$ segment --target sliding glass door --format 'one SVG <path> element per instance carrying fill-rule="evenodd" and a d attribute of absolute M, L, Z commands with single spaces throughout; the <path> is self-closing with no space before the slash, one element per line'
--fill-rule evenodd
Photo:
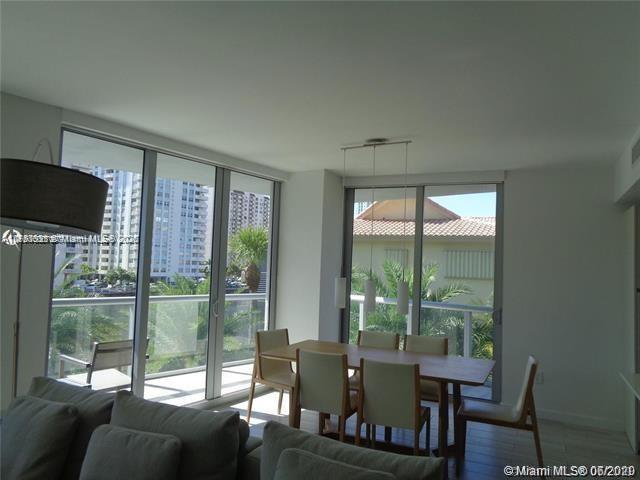
<path fill-rule="evenodd" d="M 397 310 L 398 281 L 404 278 L 411 286 L 414 254 L 413 248 L 415 208 L 416 202 L 415 188 L 408 188 L 405 195 L 405 188 L 384 188 L 382 189 L 359 189 L 355 191 L 353 211 L 353 237 L 349 332 L 349 339 L 352 343 L 356 341 L 359 330 L 388 331 L 398 333 L 403 337 L 408 328 L 408 316 L 399 314 Z M 368 279 L 373 279 L 376 287 L 376 311 L 365 313 L 364 299 L 365 283 Z"/>
<path fill-rule="evenodd" d="M 112 388 L 129 388 L 131 383 L 130 370 L 132 350 L 137 281 L 138 243 L 141 207 L 141 185 L 144 152 L 139 149 L 64 131 L 62 166 L 89 173 L 105 180 L 109 185 L 102 227 L 102 238 L 69 237 L 56 244 L 53 271 L 52 305 L 49 336 L 48 375 L 81 384 L 90 384 L 97 389 Z M 111 342 L 128 342 L 129 349 L 125 350 L 122 368 L 107 371 L 96 371 L 89 378 L 86 363 L 91 361 L 94 343 Z"/>
<path fill-rule="evenodd" d="M 211 284 L 211 258 L 213 227 L 213 205 L 216 167 L 167 155 L 159 154 L 157 160 L 153 222 L 149 298 L 148 339 L 144 394 L 146 398 L 173 403 L 190 403 L 205 399 L 207 349 L 209 326 L 209 295 Z"/>
<path fill-rule="evenodd" d="M 249 388 L 255 353 L 255 333 L 268 328 L 268 302 L 270 271 L 270 266 L 273 182 L 244 174 L 232 172 L 230 177 L 225 286 L 224 327 L 224 344 L 222 382 L 222 395 Z"/>
<path fill-rule="evenodd" d="M 350 308 L 345 319 L 348 323 L 348 342 L 355 343 L 359 329 L 399 333 L 401 337 L 408 333 L 448 338 L 449 354 L 471 357 L 499 359 L 500 279 L 496 272 L 500 254 L 497 244 L 496 226 L 499 222 L 499 185 L 475 185 L 420 186 L 406 189 L 402 188 L 355 189 L 346 198 L 352 199 L 351 236 L 347 243 L 351 245 L 351 277 Z M 406 316 L 397 312 L 398 281 L 403 278 L 409 283 L 410 310 Z M 463 389 L 464 395 L 497 400 L 499 393 L 491 378 L 483 387 Z M 376 288 L 376 310 L 366 314 L 364 307 L 364 282 L 370 278 L 374 280 Z"/>
<path fill-rule="evenodd" d="M 67 239 L 56 246 L 49 343 L 48 375 L 99 390 L 130 389 L 146 398 L 174 404 L 187 404 L 249 388 L 253 365 L 255 331 L 268 328 L 270 283 L 275 259 L 272 224 L 276 183 L 205 163 L 64 130 L 61 165 L 97 175 L 110 185 L 100 237 Z"/>
<path fill-rule="evenodd" d="M 447 336 L 450 354 L 478 358 L 494 358 L 494 326 L 493 321 L 495 284 L 496 192 L 496 185 L 463 185 L 459 186 L 426 186 L 423 212 L 422 263 L 423 292 L 420 313 L 420 335 Z M 463 395 L 492 399 L 492 376 L 484 386 L 472 388 L 463 387 Z"/>

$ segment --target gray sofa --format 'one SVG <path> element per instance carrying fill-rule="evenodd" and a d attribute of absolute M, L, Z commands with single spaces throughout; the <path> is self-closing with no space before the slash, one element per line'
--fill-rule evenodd
<path fill-rule="evenodd" d="M 38 376 L 33 381 L 28 394 L 15 399 L 2 420 L 2 456 L 0 477 L 4 480 L 103 480 L 123 478 L 145 480 L 286 480 L 304 477 L 308 480 L 324 478 L 356 480 L 363 479 L 434 480 L 443 478 L 444 466 L 442 459 L 404 456 L 356 447 L 287 427 L 274 421 L 265 424 L 263 440 L 250 436 L 248 424 L 235 411 L 215 412 L 167 405 L 138 398 L 127 392 L 101 393 Z"/>

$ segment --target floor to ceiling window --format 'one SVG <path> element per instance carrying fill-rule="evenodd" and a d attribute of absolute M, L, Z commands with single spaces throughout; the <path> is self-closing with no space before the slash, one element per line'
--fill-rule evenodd
<path fill-rule="evenodd" d="M 357 188 L 347 198 L 353 199 L 352 235 L 350 308 L 348 314 L 348 341 L 355 342 L 358 330 L 364 329 L 399 333 L 402 337 L 407 333 L 448 337 L 450 354 L 481 358 L 498 358 L 498 346 L 494 320 L 500 309 L 499 300 L 493 295 L 498 285 L 494 271 L 496 263 L 496 230 L 498 187 L 493 185 L 457 185 L 413 187 L 406 190 L 406 210 L 404 188 Z M 397 312 L 398 281 L 403 278 L 409 283 L 410 310 L 407 316 Z M 376 310 L 367 314 L 364 307 L 364 282 L 371 277 L 376 285 Z M 490 399 L 498 397 L 491 376 L 485 386 L 463 389 L 465 395 Z"/>
<path fill-rule="evenodd" d="M 92 174 L 105 180 L 109 184 L 102 227 L 102 237 L 84 241 L 80 237 L 56 244 L 54 262 L 51 320 L 50 326 L 48 374 L 57 378 L 64 378 L 81 384 L 90 383 L 97 389 L 128 387 L 131 383 L 129 367 L 131 365 L 137 280 L 136 271 L 138 259 L 138 238 L 140 229 L 141 187 L 144 154 L 142 150 L 70 132 L 64 132 L 62 166 Z M 122 364 L 124 368 L 92 372 L 90 379 L 85 364 L 92 361 L 94 343 L 124 341 Z"/>
<path fill-rule="evenodd" d="M 397 291 L 398 281 L 404 279 L 411 284 L 414 254 L 413 247 L 415 208 L 415 188 L 410 188 L 406 191 L 402 188 L 383 188 L 381 189 L 359 189 L 355 191 L 353 210 L 353 235 L 351 297 L 349 332 L 350 341 L 355 342 L 359 330 L 391 331 L 403 336 L 407 331 L 408 317 L 397 312 Z M 369 277 L 374 280 L 376 288 L 376 304 L 375 311 L 365 315 L 364 294 L 364 284 Z"/>
<path fill-rule="evenodd" d="M 211 268 L 212 237 L 214 225 L 213 208 L 216 167 L 171 156 L 159 154 L 157 158 L 151 258 L 149 298 L 148 343 L 144 394 L 146 398 L 167 402 L 190 403 L 205 399 Z"/>
<path fill-rule="evenodd" d="M 423 215 L 422 260 L 422 303 L 420 311 L 420 335 L 447 336 L 450 354 L 479 358 L 494 358 L 494 328 L 493 321 L 495 281 L 496 185 L 461 185 L 457 186 L 433 186 L 425 187 Z M 483 387 L 463 387 L 463 394 L 488 399 L 492 398 L 492 375 Z"/>
<path fill-rule="evenodd" d="M 226 300 L 225 304 L 224 329 L 223 378 L 222 390 L 223 394 L 247 388 L 250 383 L 255 352 L 255 332 L 268 328 L 268 300 L 270 271 L 271 231 L 273 182 L 232 171 L 230 178 L 229 207 L 227 234 L 227 260 L 225 282 Z"/>
<path fill-rule="evenodd" d="M 49 342 L 48 375 L 99 390 L 130 389 L 146 398 L 176 404 L 187 404 L 248 388 L 253 364 L 255 331 L 268 328 L 271 267 L 275 262 L 272 221 L 277 183 L 201 162 L 122 144 L 64 129 L 61 165 L 94 174 L 110 184 L 101 237 L 69 239 L 56 247 Z M 228 215 L 221 215 L 222 206 L 228 206 Z M 145 337 L 144 341 L 134 340 L 134 336 Z"/>

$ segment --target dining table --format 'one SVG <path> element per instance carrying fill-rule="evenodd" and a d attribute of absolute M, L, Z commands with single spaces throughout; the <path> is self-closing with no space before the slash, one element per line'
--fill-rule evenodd
<path fill-rule="evenodd" d="M 382 349 L 337 342 L 314 340 L 305 340 L 300 342 L 294 343 L 265 351 L 260 355 L 264 358 L 295 362 L 297 350 L 323 353 L 346 354 L 348 367 L 355 370 L 359 369 L 361 359 L 400 364 L 418 364 L 421 379 L 431 380 L 439 383 L 440 389 L 439 401 L 438 456 L 447 457 L 453 454 L 458 439 L 454 424 L 454 443 L 449 445 L 447 441 L 449 421 L 449 384 L 452 385 L 453 414 L 455 415 L 462 403 L 461 386 L 483 386 L 495 365 L 494 360 L 464 357 L 453 355 L 438 355 L 391 349 Z M 290 411 L 289 424 L 293 425 L 294 412 Z"/>

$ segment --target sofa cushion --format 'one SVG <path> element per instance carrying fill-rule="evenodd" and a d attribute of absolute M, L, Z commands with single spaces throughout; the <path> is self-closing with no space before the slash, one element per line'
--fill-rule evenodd
<path fill-rule="evenodd" d="M 273 480 L 280 455 L 286 448 L 296 448 L 305 450 L 320 456 L 352 465 L 390 473 L 394 475 L 398 480 L 434 480 L 443 478 L 444 470 L 444 462 L 443 458 L 420 457 L 408 456 L 368 449 L 342 443 L 335 440 L 290 428 L 277 422 L 267 422 L 264 428 L 261 467 L 261 480 Z"/>
<path fill-rule="evenodd" d="M 111 424 L 143 431 L 174 435 L 181 440 L 182 446 L 178 476 L 182 480 L 232 480 L 236 476 L 239 446 L 239 414 L 235 412 L 217 412 L 167 405 L 134 397 L 130 392 L 121 391 L 117 393 L 112 413 Z"/>
<path fill-rule="evenodd" d="M 63 471 L 78 425 L 78 411 L 73 405 L 51 401 L 29 396 L 23 396 L 15 399 L 10 405 L 2 421 L 2 448 L 0 477 L 4 480 L 22 480 L 59 479 Z"/>
<path fill-rule="evenodd" d="M 45 377 L 35 377 L 32 381 L 28 394 L 32 396 L 52 401 L 74 404 L 78 411 L 79 417 L 78 426 L 74 441 L 71 447 L 69 456 L 61 478 L 65 480 L 78 480 L 84 457 L 92 434 L 96 427 L 109 423 L 115 395 L 110 394 L 94 392 L 87 388 L 70 385 Z"/>
<path fill-rule="evenodd" d="M 328 459 L 301 449 L 289 448 L 283 451 L 278 461 L 274 480 L 298 480 L 302 478 L 309 480 L 324 480 L 328 478 L 332 480 L 395 480 L 395 476 L 389 473 L 385 472 L 367 469 Z"/>
<path fill-rule="evenodd" d="M 181 441 L 173 435 L 169 435 L 138 431 L 111 425 L 102 425 L 96 429 L 91 437 L 81 471 L 80 480 L 108 480 L 129 478 L 139 480 L 176 480 L 180 460 Z"/>
<path fill-rule="evenodd" d="M 237 480 L 260 480 L 260 468 L 262 447 L 261 445 L 251 450 L 243 456 L 239 462 Z M 249 444 L 254 437 L 250 437 L 250 441 L 246 444 Z"/>

